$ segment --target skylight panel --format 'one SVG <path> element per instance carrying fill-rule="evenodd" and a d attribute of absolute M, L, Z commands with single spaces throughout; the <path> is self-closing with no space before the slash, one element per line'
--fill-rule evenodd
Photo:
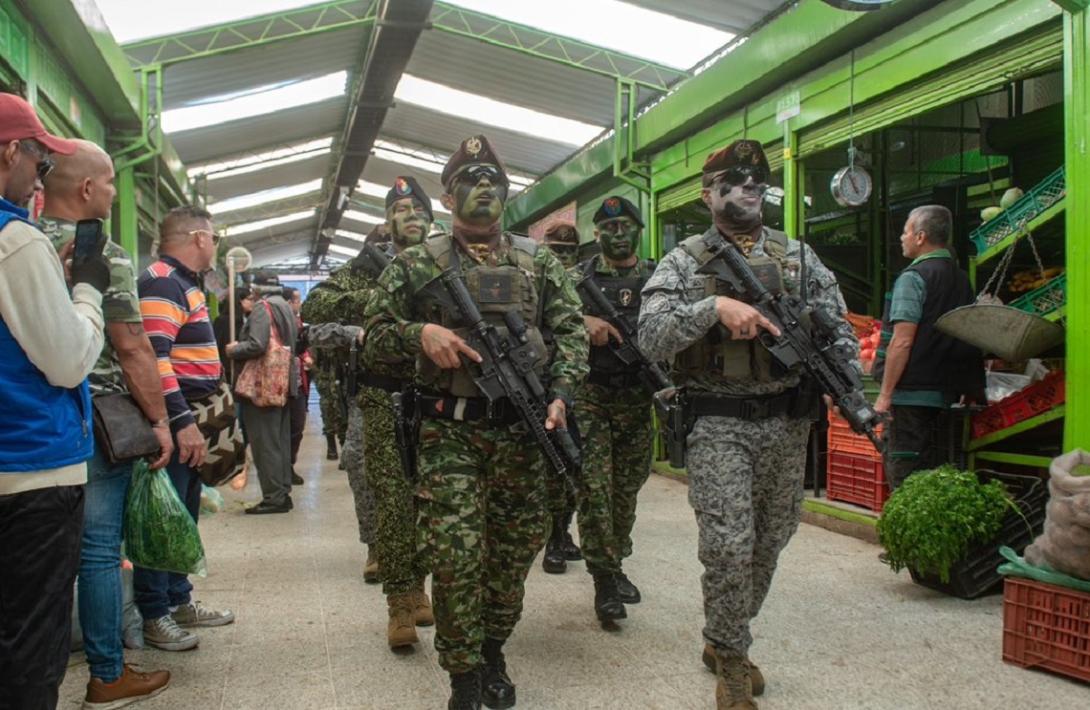
<path fill-rule="evenodd" d="M 375 225 L 380 224 L 385 222 L 385 217 L 363 212 L 358 210 L 354 210 L 350 209 L 343 212 L 342 217 L 348 219 L 366 224 Z"/>
<path fill-rule="evenodd" d="M 305 210 L 276 217 L 232 225 L 227 228 L 227 235 L 228 237 L 255 232 L 289 223 L 306 220 L 312 218 L 315 214 L 313 210 Z"/>
<path fill-rule="evenodd" d="M 206 127 L 229 121 L 264 115 L 345 95 L 347 71 L 341 71 L 312 79 L 258 88 L 243 95 L 234 95 L 227 97 L 211 97 L 200 104 L 167 110 L 162 113 L 162 126 L 166 134 Z"/>
<path fill-rule="evenodd" d="M 318 178 L 307 182 L 284 186 L 238 196 L 212 203 L 208 207 L 209 211 L 215 215 L 224 214 L 230 212 L 301 195 L 320 190 L 322 186 L 322 179 Z"/>
<path fill-rule="evenodd" d="M 403 73 L 395 93 L 395 99 L 449 115 L 461 117 L 470 116 L 485 123 L 519 133 L 573 146 L 582 146 L 603 131 L 605 127 L 597 126 L 500 101 L 450 87 Z"/>
<path fill-rule="evenodd" d="M 400 164 L 437 175 L 441 174 L 446 162 L 441 161 L 427 152 L 418 150 L 380 139 L 376 140 L 373 152 L 375 156 L 386 161 Z M 509 171 L 508 175 L 511 185 L 512 194 L 516 193 L 533 183 L 536 178 L 522 175 Z"/>
<path fill-rule="evenodd" d="M 508 0 L 447 0 L 451 4 L 536 28 L 548 33 L 568 37 L 679 69 L 688 69 L 733 39 L 733 34 L 617 0 L 550 0 L 546 2 L 512 2 Z"/>
<path fill-rule="evenodd" d="M 330 136 L 325 138 L 261 153 L 250 155 L 232 160 L 193 166 L 187 172 L 190 178 L 206 175 L 210 180 L 242 174 L 301 160 L 321 154 L 330 152 L 333 138 Z"/>
<path fill-rule="evenodd" d="M 335 244 L 330 244 L 327 249 L 332 252 L 350 257 L 354 257 L 359 253 L 359 249 Z"/>
<path fill-rule="evenodd" d="M 344 229 L 337 229 L 334 235 L 344 238 L 363 243 L 366 239 L 366 235 Z"/>
<path fill-rule="evenodd" d="M 96 0 L 97 5 L 118 44 L 184 32 L 198 28 L 311 5 L 314 0 L 229 0 L 191 0 L 181 3 L 165 0 L 142 0 L 138 10 L 132 0 Z"/>

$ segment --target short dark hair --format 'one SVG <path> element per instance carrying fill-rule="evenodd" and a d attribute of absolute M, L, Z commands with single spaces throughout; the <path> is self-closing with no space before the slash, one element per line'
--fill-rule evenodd
<path fill-rule="evenodd" d="M 935 246 L 942 247 L 948 245 L 952 229 L 952 213 L 947 207 L 940 205 L 925 205 L 916 208 L 909 213 L 909 220 L 913 221 L 914 230 L 924 232 L 926 236 L 926 241 Z"/>
<path fill-rule="evenodd" d="M 210 212 L 203 208 L 192 205 L 184 205 L 171 209 L 161 221 L 159 232 L 160 242 L 165 241 L 168 236 L 186 230 L 180 229 L 192 222 L 203 221 L 211 222 L 213 218 Z"/>
<path fill-rule="evenodd" d="M 289 286 L 287 286 L 282 289 L 282 296 L 285 300 L 290 302 L 293 298 L 295 294 L 299 292 L 299 289 Z"/>

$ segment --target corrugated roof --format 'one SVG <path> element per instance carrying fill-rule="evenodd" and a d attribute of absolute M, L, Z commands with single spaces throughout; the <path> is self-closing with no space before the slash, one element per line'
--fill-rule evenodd
<path fill-rule="evenodd" d="M 628 3 L 736 34 L 744 32 L 772 12 L 789 3 L 784 0 L 622 0 Z"/>
<path fill-rule="evenodd" d="M 331 156 L 329 152 L 302 160 L 259 170 L 215 179 L 209 179 L 207 183 L 207 195 L 209 202 L 219 201 L 232 197 L 261 191 L 285 185 L 297 184 L 324 177 L 330 169 Z"/>
<path fill-rule="evenodd" d="M 251 249 L 255 244 L 278 243 L 284 243 L 297 241 L 300 234 L 312 235 L 317 223 L 317 214 L 309 216 L 309 217 L 257 231 L 234 235 L 228 235 L 231 245 L 241 245 Z"/>

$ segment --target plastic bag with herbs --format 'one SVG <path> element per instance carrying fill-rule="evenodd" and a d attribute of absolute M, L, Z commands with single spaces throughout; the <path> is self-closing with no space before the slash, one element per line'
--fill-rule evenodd
<path fill-rule="evenodd" d="M 205 576 L 206 572 L 205 555 L 196 522 L 182 503 L 166 471 L 162 469 L 150 470 L 145 461 L 141 460 L 134 465 L 133 477 L 127 497 L 124 530 L 126 556 L 137 566 L 152 569 Z"/>

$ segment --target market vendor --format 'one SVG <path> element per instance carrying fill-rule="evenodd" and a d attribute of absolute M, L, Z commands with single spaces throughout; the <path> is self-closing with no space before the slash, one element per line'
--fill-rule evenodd
<path fill-rule="evenodd" d="M 875 406 L 878 411 L 891 413 L 885 457 L 886 477 L 892 491 L 899 487 L 911 473 L 939 465 L 939 447 L 935 446 L 940 419 L 951 404 L 965 398 L 982 399 L 984 376 L 980 350 L 935 329 L 936 321 L 948 311 L 974 302 L 974 293 L 967 274 L 959 268 L 949 245 L 952 228 L 951 211 L 942 205 L 925 205 L 915 209 L 909 214 L 900 238 L 903 254 L 912 262 L 896 279 L 883 321 L 883 331 L 873 372 L 882 387 Z"/>

